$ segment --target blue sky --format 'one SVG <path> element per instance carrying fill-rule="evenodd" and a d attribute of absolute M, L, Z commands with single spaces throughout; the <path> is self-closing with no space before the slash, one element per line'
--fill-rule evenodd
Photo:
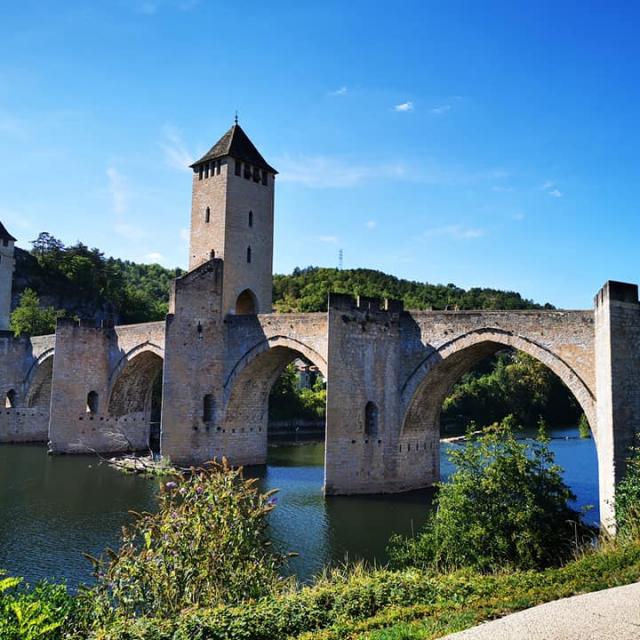
<path fill-rule="evenodd" d="M 192 181 L 186 166 L 231 126 L 236 108 L 243 128 L 277 170 L 275 270 L 282 273 L 306 265 L 337 266 L 339 248 L 344 250 L 344 267 L 369 267 L 416 280 L 511 289 L 537 300 L 568 308 L 590 307 L 596 291 L 606 279 L 637 281 L 640 230 L 639 37 L 640 10 L 634 3 L 594 2 L 332 2 L 209 2 L 193 0 L 116 0 L 109 2 L 22 2 L 5 3 L 0 28 L 0 218 L 25 248 L 43 229 L 70 243 L 79 240 L 117 257 L 185 267 Z"/>

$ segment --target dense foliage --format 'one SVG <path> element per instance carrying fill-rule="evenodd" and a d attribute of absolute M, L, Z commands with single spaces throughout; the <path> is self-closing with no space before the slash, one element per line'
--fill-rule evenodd
<path fill-rule="evenodd" d="M 65 633 L 74 627 L 73 620 L 77 603 L 68 593 L 64 585 L 58 585 L 42 582 L 32 589 L 22 586 L 22 578 L 3 577 L 0 571 L 0 639 L 5 640 L 56 640 L 64 637 Z"/>
<path fill-rule="evenodd" d="M 536 426 L 541 418 L 552 425 L 576 424 L 580 418 L 581 411 L 572 394 L 554 373 L 538 360 L 522 352 L 516 351 L 502 351 L 494 357 L 486 360 L 462 377 L 445 400 L 441 417 L 442 427 L 464 428 L 472 423 L 482 426 L 503 420 L 507 415 L 513 415 L 518 424 L 529 428 Z"/>
<path fill-rule="evenodd" d="M 33 289 L 26 288 L 21 295 L 18 306 L 12 311 L 10 319 L 10 329 L 15 336 L 26 335 L 45 335 L 55 332 L 56 320 L 64 315 L 64 310 L 57 310 L 51 306 L 41 306 L 39 297 Z"/>
<path fill-rule="evenodd" d="M 369 269 L 342 270 L 316 267 L 308 267 L 304 269 L 296 268 L 291 275 L 275 275 L 273 283 L 273 296 L 275 310 L 283 312 L 296 311 L 303 312 L 326 311 L 329 292 L 379 297 L 402 300 L 406 309 L 454 309 L 522 309 L 543 308 L 530 300 L 524 299 L 517 293 L 485 288 L 461 289 L 453 284 L 437 285 L 406 280 Z M 544 308 L 554 308 L 547 304 Z"/>
<path fill-rule="evenodd" d="M 273 386 L 269 398 L 269 420 L 314 420 L 324 418 L 326 402 L 326 384 L 322 376 L 318 375 L 311 388 L 301 387 L 299 380 L 297 369 L 294 363 L 290 363 L 285 369 Z"/>
<path fill-rule="evenodd" d="M 626 471 L 625 476 L 616 489 L 615 507 L 618 536 L 626 540 L 640 539 L 640 434 L 635 443 L 631 448 L 626 463 Z"/>
<path fill-rule="evenodd" d="M 109 318 L 124 323 L 132 323 L 163 319 L 167 311 L 170 281 L 183 272 L 178 269 L 166 269 L 157 264 L 147 265 L 105 257 L 101 251 L 95 248 L 91 249 L 80 242 L 68 247 L 48 233 L 41 233 L 34 242 L 30 254 L 17 249 L 16 260 L 15 288 L 19 292 L 27 288 L 34 290 L 45 303 L 65 310 L 71 315 L 87 318 Z"/>
<path fill-rule="evenodd" d="M 115 616 L 132 616 L 143 615 L 171 617 L 188 607 L 234 604 L 257 599 L 280 589 L 279 570 L 285 559 L 272 551 L 266 534 L 267 516 L 274 506 L 273 492 L 262 494 L 255 489 L 255 479 L 243 480 L 241 470 L 231 469 L 225 462 L 185 474 L 177 474 L 163 485 L 159 495 L 159 508 L 157 513 L 138 514 L 133 526 L 123 528 L 122 545 L 117 553 L 110 552 L 107 558 L 93 559 L 98 584 L 89 594 L 97 620 L 110 619 Z"/>
<path fill-rule="evenodd" d="M 470 567 L 480 571 L 490 571 L 507 568 L 527 569 L 548 567 L 566 561 L 584 542 L 583 537 L 593 533 L 582 523 L 581 514 L 568 505 L 574 496 L 563 480 L 561 470 L 554 462 L 553 454 L 542 437 L 527 443 L 517 440 L 513 432 L 515 420 L 510 417 L 486 429 L 477 439 L 470 439 L 460 447 L 451 450 L 450 455 L 455 471 L 447 482 L 441 483 L 437 497 L 437 509 L 430 517 L 424 529 L 417 537 L 405 540 L 395 537 L 391 550 L 394 561 L 401 565 L 418 565 L 443 570 Z"/>

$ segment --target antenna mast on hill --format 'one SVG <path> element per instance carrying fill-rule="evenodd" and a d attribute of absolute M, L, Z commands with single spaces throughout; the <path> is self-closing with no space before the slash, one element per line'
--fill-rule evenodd
<path fill-rule="evenodd" d="M 338 269 L 341 270 L 343 269 L 343 251 L 344 250 L 340 249 L 338 255 Z"/>

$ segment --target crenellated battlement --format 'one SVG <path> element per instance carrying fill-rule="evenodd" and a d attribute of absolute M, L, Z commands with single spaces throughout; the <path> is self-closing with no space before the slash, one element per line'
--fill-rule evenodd
<path fill-rule="evenodd" d="M 617 302 L 622 302 L 632 304 L 639 304 L 638 291 L 638 285 L 616 281 L 607 281 L 599 291 L 594 298 L 594 305 L 596 308 L 603 305 L 606 301 Z"/>
<path fill-rule="evenodd" d="M 328 310 L 345 311 L 354 311 L 380 313 L 393 313 L 398 314 L 404 312 L 404 303 L 400 300 L 363 296 L 352 296 L 348 294 L 329 293 Z"/>

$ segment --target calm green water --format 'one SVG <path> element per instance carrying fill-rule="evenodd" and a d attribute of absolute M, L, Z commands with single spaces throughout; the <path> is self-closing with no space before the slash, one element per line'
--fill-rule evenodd
<path fill-rule="evenodd" d="M 94 457 L 76 456 L 50 457 L 42 446 L 0 445 L 0 567 L 15 575 L 22 575 L 32 582 L 41 578 L 66 579 L 71 586 L 90 580 L 90 566 L 81 553 L 99 554 L 106 546 L 117 546 L 121 526 L 129 520 L 128 510 L 154 510 L 158 481 L 125 475 L 98 463 Z M 260 476 L 263 489 L 279 488 L 278 505 L 271 517 L 271 535 L 278 549 L 297 552 L 299 556 L 292 559 L 290 570 L 307 580 L 327 563 L 359 558 L 384 562 L 387 539 L 393 532 L 408 533 L 420 527 L 431 504 L 432 491 L 422 491 L 399 495 L 322 498 L 321 490 L 323 475 L 323 444 L 272 448 L 268 467 L 252 469 L 248 473 Z M 593 440 L 578 440 L 576 429 L 554 430 L 552 444 L 557 461 L 565 470 L 565 478 L 578 497 L 578 505 L 597 504 L 597 464 Z M 598 521 L 597 507 L 589 515 L 590 521 Z M 449 464 L 443 458 L 443 475 L 451 471 Z"/>

